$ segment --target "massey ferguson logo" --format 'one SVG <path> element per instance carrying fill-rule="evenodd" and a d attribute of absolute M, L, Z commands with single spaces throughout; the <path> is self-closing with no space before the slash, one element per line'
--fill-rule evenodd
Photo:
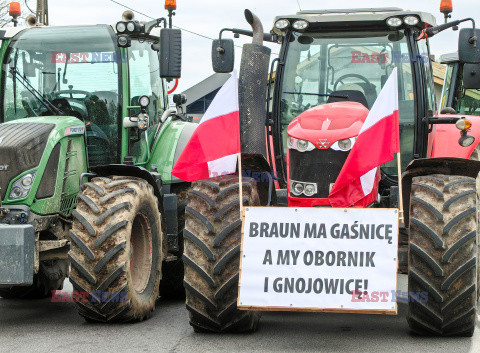
<path fill-rule="evenodd" d="M 0 171 L 7 171 L 9 167 L 9 165 L 0 165 Z"/>
<path fill-rule="evenodd" d="M 327 139 L 319 139 L 318 144 L 319 144 L 319 148 L 323 149 L 327 149 L 329 144 L 329 143 Z"/>

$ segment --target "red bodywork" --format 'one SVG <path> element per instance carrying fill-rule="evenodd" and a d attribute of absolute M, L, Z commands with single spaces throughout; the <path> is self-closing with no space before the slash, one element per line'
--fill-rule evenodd
<path fill-rule="evenodd" d="M 337 141 L 357 136 L 369 112 L 365 106 L 356 102 L 335 102 L 314 107 L 304 112 L 294 119 L 289 125 L 287 131 L 288 136 L 294 138 L 308 141 L 312 143 L 316 148 L 325 150 L 331 147 Z M 290 191 L 290 177 L 289 154 L 287 149 L 287 182 L 288 202 L 289 206 L 296 207 L 330 206 L 330 202 L 328 198 L 318 198 L 296 197 L 291 196 Z M 365 207 L 376 200 L 378 192 L 378 182 L 380 179 L 380 174 L 378 171 L 377 180 L 371 194 L 358 202 L 352 207 Z"/>
<path fill-rule="evenodd" d="M 459 145 L 458 141 L 460 137 L 460 132 L 454 124 L 435 124 L 431 133 L 430 132 L 429 140 L 428 153 L 427 157 L 454 157 L 468 159 L 474 150 L 478 145 L 480 141 L 480 117 L 476 116 L 444 115 L 446 117 L 464 117 L 472 122 L 472 127 L 467 133 L 475 137 L 475 141 L 470 147 L 463 147 Z"/>

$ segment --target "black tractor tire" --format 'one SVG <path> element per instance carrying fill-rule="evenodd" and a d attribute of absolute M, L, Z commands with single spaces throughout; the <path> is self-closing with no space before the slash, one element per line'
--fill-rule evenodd
<path fill-rule="evenodd" d="M 75 290 L 81 293 L 87 293 L 87 300 L 80 300 L 77 304 L 79 314 L 90 322 L 120 322 L 141 321 L 149 318 L 155 307 L 156 300 L 158 299 L 162 260 L 162 230 L 157 198 L 154 193 L 152 186 L 142 179 L 132 177 L 114 176 L 107 178 L 94 178 L 89 182 L 82 185 L 82 190 L 79 194 L 77 208 L 73 211 L 74 221 L 70 234 L 71 244 L 69 255 L 71 266 L 70 280 Z"/>
<path fill-rule="evenodd" d="M 472 336 L 476 325 L 478 253 L 478 239 L 476 213 L 477 192 L 475 179 L 467 177 L 435 174 L 437 175 L 421 176 L 413 178 L 411 197 L 408 282 L 409 298 L 407 320 L 411 330 L 418 334 L 425 335 L 454 336 Z"/>
<path fill-rule="evenodd" d="M 63 289 L 63 284 L 68 274 L 68 260 L 51 260 L 47 261 L 41 261 L 39 265 L 39 272 L 34 275 L 32 286 L 21 286 L 5 288 L 0 288 L 0 297 L 7 299 L 41 299 L 53 296 L 52 295 L 52 291 Z"/>
<path fill-rule="evenodd" d="M 186 209 L 186 225 L 184 235 L 185 249 L 183 258 L 185 267 L 184 285 L 186 292 L 186 306 L 189 312 L 190 322 L 196 332 L 252 332 L 256 330 L 261 314 L 260 312 L 237 310 L 237 304 L 240 258 L 241 232 L 241 222 L 239 202 L 239 181 L 237 176 L 225 176 L 193 183 L 189 195 L 189 199 Z M 256 182 L 251 179 L 243 178 L 243 202 L 245 206 L 260 205 Z"/>
<path fill-rule="evenodd" d="M 184 271 L 184 267 L 182 257 L 184 250 L 183 233 L 185 226 L 185 210 L 187 203 L 189 186 L 183 185 L 171 191 L 176 194 L 178 199 L 177 213 L 178 225 L 178 243 L 179 247 L 178 251 L 172 254 L 178 258 L 174 261 L 164 262 L 162 270 L 162 279 L 160 283 L 160 295 L 162 299 L 168 299 L 172 300 L 179 299 L 185 299 L 185 290 L 183 285 Z"/>

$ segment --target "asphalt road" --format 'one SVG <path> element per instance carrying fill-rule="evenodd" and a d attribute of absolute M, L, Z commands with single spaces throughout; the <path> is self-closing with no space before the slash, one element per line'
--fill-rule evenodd
<path fill-rule="evenodd" d="M 188 323 L 187 314 L 183 302 L 158 301 L 156 313 L 150 320 L 141 323 L 116 325 L 88 324 L 77 314 L 74 304 L 64 303 L 52 303 L 48 300 L 22 301 L 0 299 L 0 352 L 130 352 L 307 352 L 311 351 L 324 352 L 444 352 L 453 353 L 480 352 L 480 323 L 473 338 L 435 338 L 415 336 L 409 333 L 405 318 L 406 304 L 399 304 L 399 316 L 377 316 L 337 314 L 289 313 L 265 313 L 262 317 L 259 330 L 254 334 L 231 335 L 195 334 Z M 399 289 L 406 291 L 405 276 L 399 276 Z M 64 290 L 72 290 L 69 282 Z"/>

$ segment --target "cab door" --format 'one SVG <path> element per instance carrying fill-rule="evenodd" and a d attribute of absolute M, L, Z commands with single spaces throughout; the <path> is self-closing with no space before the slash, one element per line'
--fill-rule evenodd
<path fill-rule="evenodd" d="M 139 98 L 142 96 L 149 96 L 150 102 L 147 111 L 150 121 L 148 129 L 144 131 L 138 131 L 138 129 L 128 129 L 129 137 L 128 155 L 134 157 L 134 164 L 143 166 L 147 163 L 153 146 L 155 134 L 160 123 L 161 116 L 165 110 L 168 103 L 165 88 L 164 80 L 160 78 L 159 68 L 158 53 L 151 49 L 152 42 L 147 41 L 141 42 L 134 40 L 130 48 L 128 48 L 128 57 L 129 107 L 139 107 Z M 130 109 L 130 116 L 137 116 L 140 112 L 140 108 Z"/>

